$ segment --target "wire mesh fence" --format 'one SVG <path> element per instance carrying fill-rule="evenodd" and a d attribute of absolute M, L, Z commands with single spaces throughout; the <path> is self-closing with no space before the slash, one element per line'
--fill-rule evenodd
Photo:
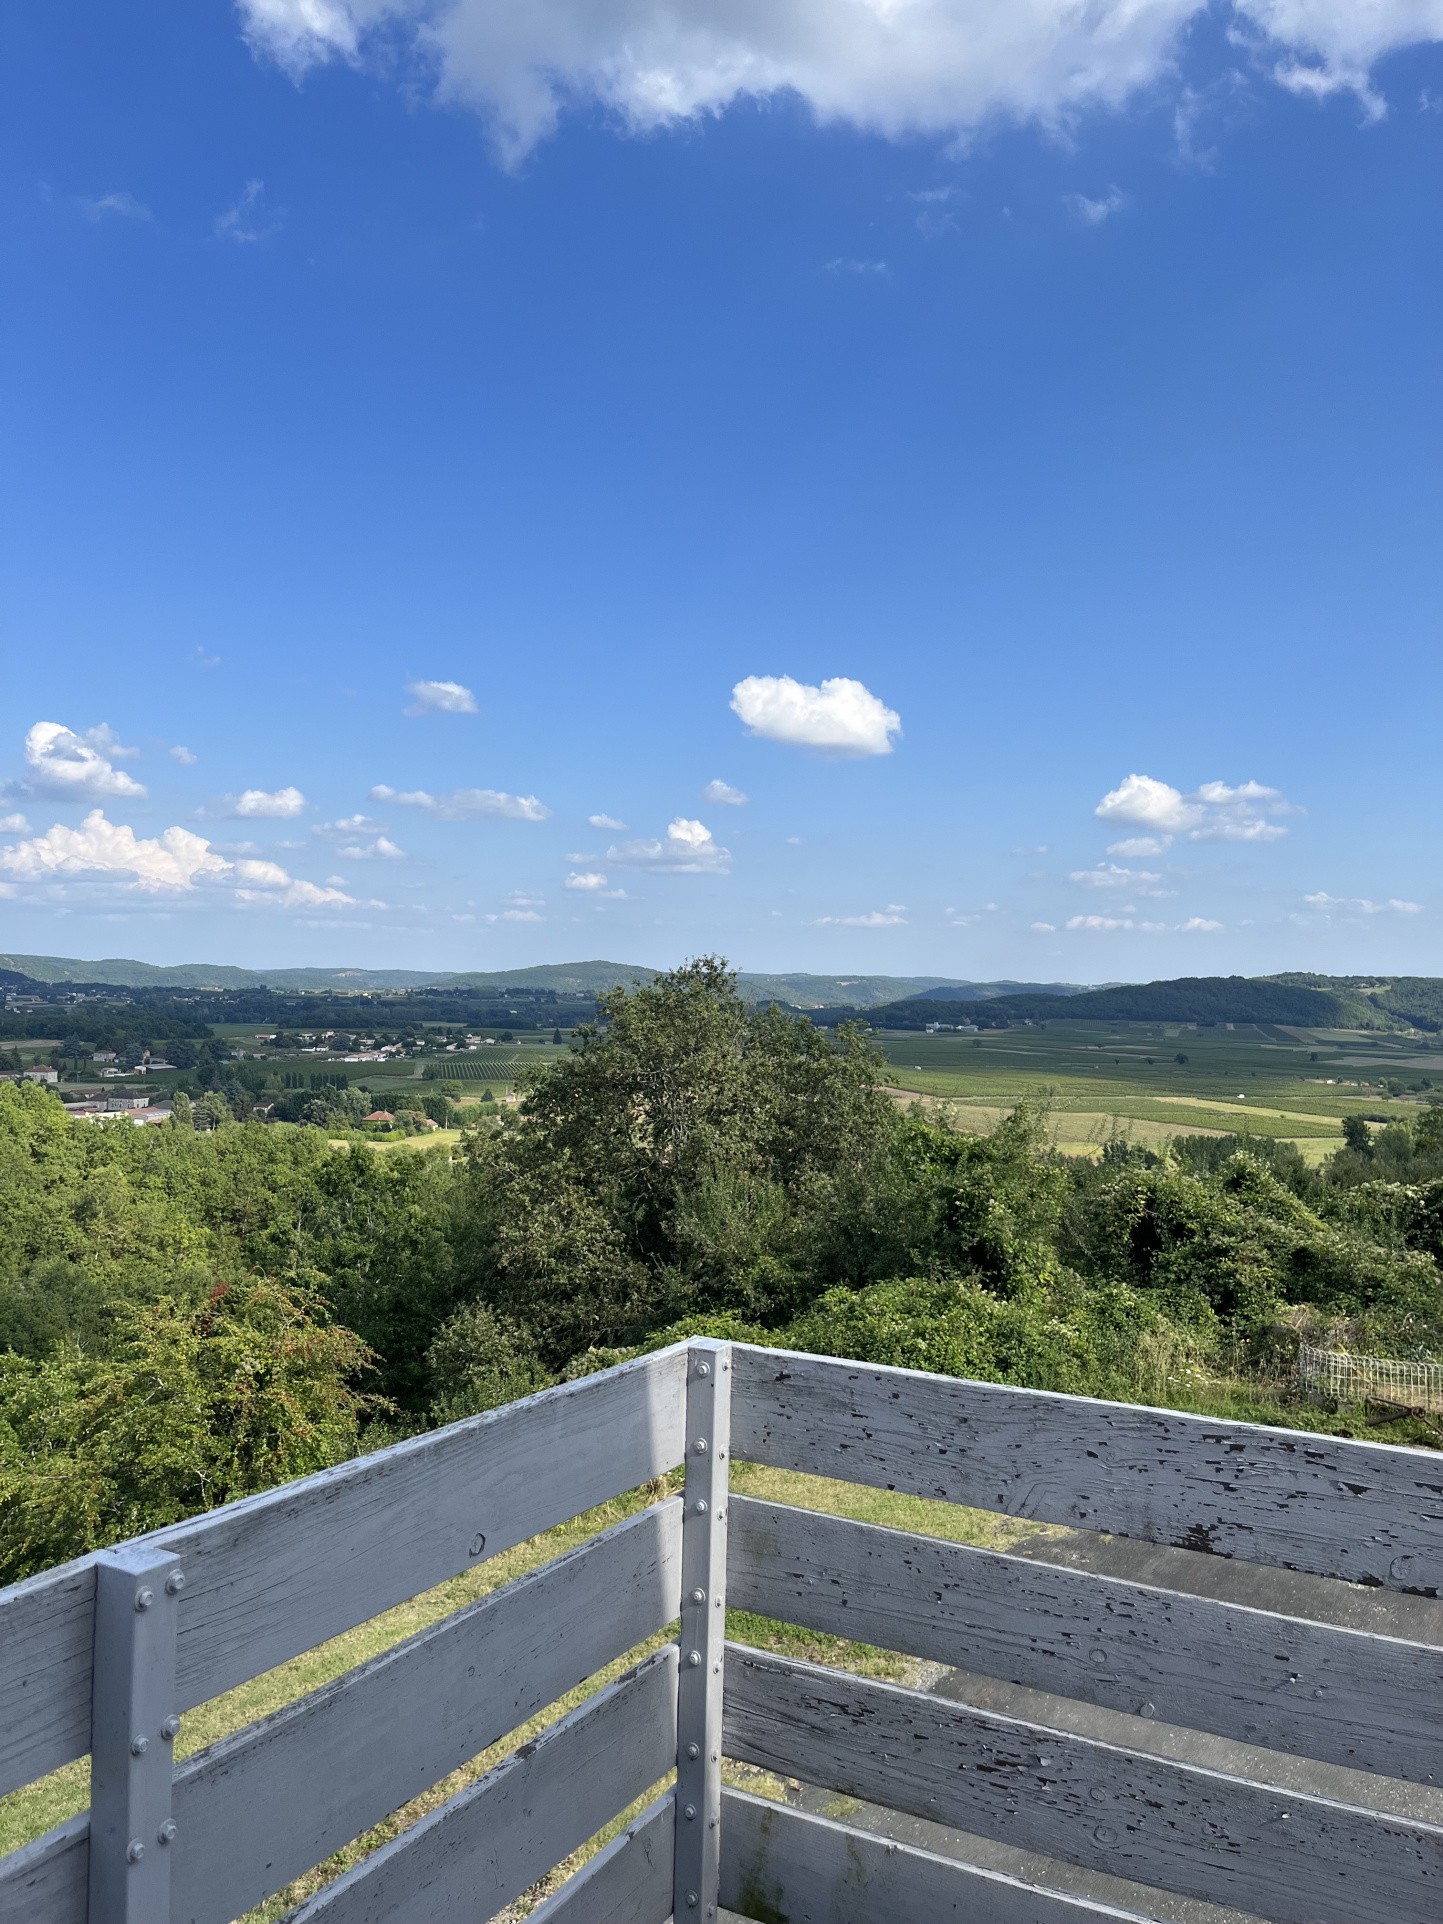
<path fill-rule="evenodd" d="M 1374 1401 L 1443 1415 L 1443 1364 L 1381 1358 L 1301 1345 L 1297 1356 L 1300 1385 L 1314 1393 L 1343 1402 Z"/>

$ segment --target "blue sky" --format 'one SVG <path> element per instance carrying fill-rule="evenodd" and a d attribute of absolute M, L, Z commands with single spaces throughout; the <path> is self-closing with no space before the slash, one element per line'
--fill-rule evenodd
<path fill-rule="evenodd" d="M 1203 10 L 1184 0 L 904 0 L 505 0 L 271 0 L 130 9 L 60 0 L 8 16 L 0 198 L 7 262 L 0 469 L 0 947 L 81 955 L 484 968 L 597 954 L 657 963 L 718 949 L 742 966 L 1093 980 L 1289 968 L 1438 972 L 1438 867 L 1443 0 L 1264 0 Z"/>

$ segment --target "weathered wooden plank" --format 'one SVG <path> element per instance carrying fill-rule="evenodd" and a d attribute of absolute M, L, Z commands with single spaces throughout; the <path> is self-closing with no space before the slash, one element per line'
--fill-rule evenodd
<path fill-rule="evenodd" d="M 176 1776 L 172 1924 L 226 1924 L 329 1855 L 675 1618 L 680 1597 L 681 1498 L 671 1498 L 433 1626 L 331 1684 L 185 1761 Z"/>
<path fill-rule="evenodd" d="M 672 1915 L 672 1891 L 674 1828 L 674 1796 L 669 1792 L 655 1802 L 624 1831 L 529 1916 L 528 1924 L 664 1924 Z"/>
<path fill-rule="evenodd" d="M 669 1645 L 424 1819 L 318 1894 L 293 1914 L 291 1924 L 464 1924 L 493 1916 L 674 1767 L 678 1652 Z"/>
<path fill-rule="evenodd" d="M 190 1708 L 562 1521 L 665 1472 L 682 1460 L 685 1346 L 680 1345 L 232 1504 L 134 1541 L 171 1547 L 181 1556 L 187 1580 L 179 1617 L 178 1680 L 181 1708 Z M 0 1794 L 85 1753 L 89 1742 L 94 1564 L 87 1558 L 0 1593 Z"/>
<path fill-rule="evenodd" d="M 88 1888 L 88 1813 L 83 1813 L 0 1860 L 0 1924 L 87 1924 Z"/>
<path fill-rule="evenodd" d="M 1433 1924 L 1443 1897 L 1443 1829 L 1268 1787 L 953 1704 L 931 1696 L 732 1646 L 728 1650 L 725 1744 L 728 1753 L 758 1766 L 1070 1862 L 1287 1924 Z"/>
<path fill-rule="evenodd" d="M 1434 1451 L 1375 1444 L 740 1345 L 736 1346 L 734 1447 L 738 1457 L 1009 1514 L 1430 1595 L 1443 1589 L 1443 1459 Z"/>
<path fill-rule="evenodd" d="M 86 1753 L 90 1740 L 95 1578 L 94 1559 L 86 1558 L 0 1590 L 0 1795 Z"/>
<path fill-rule="evenodd" d="M 1443 1649 L 1311 1622 L 756 1500 L 732 1497 L 728 1600 L 741 1608 L 1045 1691 L 1349 1767 L 1428 1784 L 1443 1778 Z"/>
<path fill-rule="evenodd" d="M 1136 1913 L 1033 1886 L 1005 1874 L 965 1864 L 769 1800 L 728 1789 L 723 1794 L 721 1903 L 735 1914 L 775 1924 L 967 1924 L 1141 1924 Z"/>

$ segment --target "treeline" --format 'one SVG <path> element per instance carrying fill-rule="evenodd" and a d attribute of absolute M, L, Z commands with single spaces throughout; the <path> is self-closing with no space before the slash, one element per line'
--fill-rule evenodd
<path fill-rule="evenodd" d="M 962 1014 L 956 1001 L 917 997 L 862 1011 L 827 1011 L 816 1019 L 831 1023 L 860 1016 L 876 1028 L 919 1029 L 930 1021 L 985 1020 L 988 1027 L 1051 1019 L 1219 1024 L 1277 1024 L 1306 1027 L 1387 1030 L 1403 1027 L 1410 1020 L 1355 987 L 1312 987 L 1299 982 L 1231 976 L 1188 978 L 1084 991 L 1068 995 L 1029 994 L 994 998 L 985 1004 L 985 1017 L 974 1009 Z"/>
<path fill-rule="evenodd" d="M 744 1005 L 723 965 L 707 960 L 602 1000 L 603 1022 L 552 1053 L 521 1108 L 468 1133 L 456 1155 L 332 1148 L 325 1130 L 221 1121 L 212 1132 L 71 1124 L 51 1095 L 30 1086 L 0 1086 L 0 1581 L 451 1417 L 476 1411 L 695 1329 L 953 1373 L 1140 1401 L 1174 1401 L 1211 1372 L 1269 1362 L 1302 1325 L 1389 1355 L 1443 1355 L 1443 1109 L 1373 1134 L 1361 1125 L 1321 1173 L 1267 1141 L 1187 1139 L 1164 1158 L 1114 1142 L 1094 1165 L 1052 1153 L 1044 1117 L 1023 1108 L 987 1138 L 955 1133 L 880 1093 L 878 1057 L 856 1032 L 825 1033 L 803 1018 Z"/>

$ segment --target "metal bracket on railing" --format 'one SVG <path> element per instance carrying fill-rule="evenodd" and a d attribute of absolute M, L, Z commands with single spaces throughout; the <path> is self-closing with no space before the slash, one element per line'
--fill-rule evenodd
<path fill-rule="evenodd" d="M 171 1814 L 174 1740 L 179 1730 L 175 1686 L 178 1601 L 185 1581 L 178 1556 L 150 1546 L 135 1546 L 104 1553 L 97 1558 L 92 1683 L 92 1765 L 89 1831 L 89 1924 L 153 1924 L 169 1918 L 171 1859 L 176 1830 Z"/>
<path fill-rule="evenodd" d="M 731 1353 L 729 1344 L 699 1339 L 690 1344 L 688 1360 L 677 1759 L 674 1906 L 676 1924 L 717 1918 L 721 1793 L 720 1769 L 725 1628 L 727 1515 L 730 1459 Z"/>

